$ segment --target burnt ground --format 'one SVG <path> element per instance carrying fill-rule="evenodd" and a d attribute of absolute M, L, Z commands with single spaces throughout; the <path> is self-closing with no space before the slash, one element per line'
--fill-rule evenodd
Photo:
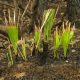
<path fill-rule="evenodd" d="M 39 61 L 39 57 L 35 56 L 29 56 L 27 61 L 23 61 L 20 59 L 16 62 L 15 62 L 13 66 L 9 67 L 8 66 L 7 61 L 8 63 L 6 56 L 6 50 L 2 48 L 0 51 L 0 80 L 80 80 L 80 35 L 79 37 L 80 33 L 80 30 L 78 29 L 76 29 L 75 32 L 75 34 L 72 41 L 71 42 L 69 46 L 67 54 L 67 58 L 65 60 L 63 57 L 63 50 L 61 49 L 58 50 L 59 55 L 59 59 L 54 59 L 53 56 L 52 52 L 50 51 L 47 52 L 49 53 L 45 64 L 44 65 L 40 65 Z M 30 50 L 27 51 L 30 53 Z"/>
<path fill-rule="evenodd" d="M 54 59 L 53 56 L 52 52 L 50 48 L 51 48 L 52 43 L 50 44 L 48 53 L 49 53 L 45 64 L 44 65 L 40 65 L 39 60 L 40 62 L 39 57 L 35 56 L 31 56 L 31 43 L 30 41 L 32 41 L 32 36 L 27 35 L 26 37 L 26 41 L 29 40 L 29 41 L 30 42 L 25 42 L 30 45 L 29 47 L 28 45 L 27 52 L 29 56 L 27 61 L 24 61 L 19 58 L 19 60 L 17 62 L 15 61 L 14 65 L 10 67 L 8 65 L 8 61 L 6 55 L 7 52 L 6 49 L 9 43 L 8 42 L 5 38 L 0 38 L 0 80 L 80 80 L 80 27 L 79 29 L 80 23 L 78 23 L 78 28 L 76 28 L 74 36 L 68 48 L 67 57 L 65 60 L 63 57 L 63 51 L 61 47 L 58 51 L 59 55 L 59 59 Z M 61 17 L 63 13 L 64 12 L 59 12 L 62 14 L 60 16 L 60 13 L 56 19 L 56 22 L 54 23 L 61 21 Z M 65 10 L 63 6 L 62 7 L 60 10 L 61 11 L 61 10 Z"/>

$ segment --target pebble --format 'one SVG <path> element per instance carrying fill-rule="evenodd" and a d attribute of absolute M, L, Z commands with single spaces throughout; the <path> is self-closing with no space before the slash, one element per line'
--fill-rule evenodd
<path fill-rule="evenodd" d="M 72 51 L 73 53 L 77 51 L 75 50 L 74 48 Z"/>
<path fill-rule="evenodd" d="M 70 61 L 66 60 L 66 64 L 67 63 Z"/>

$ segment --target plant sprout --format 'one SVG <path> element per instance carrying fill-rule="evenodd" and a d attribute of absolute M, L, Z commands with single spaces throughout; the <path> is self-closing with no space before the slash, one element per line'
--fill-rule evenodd
<path fill-rule="evenodd" d="M 65 29 L 64 28 L 64 22 L 63 24 L 63 28 L 62 33 L 63 31 L 62 36 L 62 42 L 64 54 L 65 59 L 67 55 L 68 44 L 69 46 L 70 41 L 72 38 L 74 34 L 73 28 L 72 31 L 70 27 L 72 25 L 69 23 L 67 23 L 67 25 Z"/>
<path fill-rule="evenodd" d="M 27 61 L 26 60 L 27 55 L 26 52 L 26 46 L 25 39 L 23 39 L 22 42 L 22 56 L 23 60 Z"/>
<path fill-rule="evenodd" d="M 54 45 L 54 51 L 53 49 L 54 53 L 54 58 L 58 58 L 58 53 L 56 52 L 60 46 L 61 44 L 61 37 L 57 28 L 56 26 L 56 31 L 54 33 L 54 37 L 53 41 Z"/>
<path fill-rule="evenodd" d="M 9 45 L 7 56 L 8 58 L 8 64 L 9 66 L 13 65 L 13 60 L 11 50 Z"/>
<path fill-rule="evenodd" d="M 16 56 L 17 54 L 17 50 L 18 44 L 17 46 L 18 38 L 18 28 L 15 26 L 8 26 L 6 30 L 7 32 L 11 43 L 15 53 Z"/>
<path fill-rule="evenodd" d="M 53 23 L 56 11 L 54 10 L 56 9 L 47 9 L 49 10 L 45 10 L 44 13 L 43 18 L 44 30 L 44 41 L 47 42 L 48 42 L 51 32 L 51 30 Z"/>
<path fill-rule="evenodd" d="M 8 16 L 9 14 L 8 19 L 7 21 L 6 16 L 5 17 L 6 31 L 8 34 L 11 45 L 12 49 L 13 48 L 16 58 L 17 58 L 17 54 L 18 56 L 17 51 L 18 43 L 17 45 L 18 39 L 18 29 L 17 24 L 15 20 L 16 16 L 15 18 L 15 9 L 14 12 L 13 20 L 11 17 L 11 12 L 9 8 L 8 11 Z M 11 50 L 9 48 L 9 53 L 7 53 L 7 55 L 11 60 Z M 4 12 L 4 14 L 5 14 L 5 13 Z M 10 56 L 9 57 L 9 55 L 10 55 Z"/>
<path fill-rule="evenodd" d="M 40 49 L 40 30 L 37 29 L 37 27 L 35 27 L 34 40 L 34 42 L 36 49 Z"/>

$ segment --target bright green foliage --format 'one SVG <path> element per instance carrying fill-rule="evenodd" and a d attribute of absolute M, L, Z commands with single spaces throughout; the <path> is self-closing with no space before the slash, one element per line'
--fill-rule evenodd
<path fill-rule="evenodd" d="M 70 30 L 70 27 L 68 25 L 66 29 L 65 28 L 62 34 L 62 42 L 64 53 L 64 57 L 68 56 L 67 55 L 67 52 L 68 46 L 70 42 L 70 41 L 72 38 L 74 34 L 74 32 Z"/>
<path fill-rule="evenodd" d="M 48 42 L 51 32 L 51 30 L 53 23 L 56 11 L 54 10 L 56 9 L 47 9 L 49 10 L 45 10 L 44 13 L 43 18 L 44 30 L 44 41 Z"/>
<path fill-rule="evenodd" d="M 17 48 L 18 44 L 17 46 L 18 38 L 18 28 L 15 26 L 9 26 L 8 28 L 7 26 L 7 31 L 9 38 L 14 50 L 16 56 L 17 52 Z"/>
<path fill-rule="evenodd" d="M 40 49 L 40 31 L 35 29 L 34 38 L 34 44 L 35 42 L 36 49 Z"/>
<path fill-rule="evenodd" d="M 7 55 L 8 59 L 8 64 L 9 66 L 13 65 L 13 60 L 11 50 L 9 46 Z"/>
<path fill-rule="evenodd" d="M 22 54 L 21 55 L 24 61 L 25 59 L 25 62 L 27 57 L 26 50 L 26 46 L 25 39 L 23 39 L 22 42 Z"/>
<path fill-rule="evenodd" d="M 58 55 L 56 51 L 57 51 L 61 44 L 61 35 L 60 37 L 59 32 L 56 27 L 56 31 L 54 33 L 54 40 L 53 38 L 54 47 L 53 52 L 54 50 L 54 58 L 58 58 Z"/>

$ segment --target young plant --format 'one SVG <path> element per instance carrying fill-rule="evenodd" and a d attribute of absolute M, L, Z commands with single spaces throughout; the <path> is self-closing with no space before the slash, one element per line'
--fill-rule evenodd
<path fill-rule="evenodd" d="M 26 62 L 27 57 L 26 50 L 26 46 L 25 39 L 23 39 L 22 42 L 22 54 L 21 55 L 24 61 L 25 60 Z"/>
<path fill-rule="evenodd" d="M 11 43 L 14 50 L 15 55 L 17 55 L 17 51 L 18 43 L 17 45 L 18 39 L 18 29 L 15 19 L 15 9 L 14 12 L 13 20 L 11 17 L 11 12 L 9 8 L 8 13 L 9 17 L 8 15 L 9 20 L 7 22 L 6 16 L 5 18 L 6 30 L 7 34 L 8 32 L 9 39 Z M 8 22 L 9 22 L 9 23 L 8 24 Z"/>
<path fill-rule="evenodd" d="M 18 38 L 18 27 L 14 26 L 8 26 L 6 30 L 8 34 L 10 41 L 14 50 L 15 55 L 17 55 L 17 50 L 18 44 L 17 46 Z"/>
<path fill-rule="evenodd" d="M 56 26 L 56 31 L 54 33 L 54 37 L 53 41 L 54 47 L 53 51 L 54 53 L 54 58 L 58 58 L 59 57 L 57 51 L 61 44 L 61 37 L 59 33 L 59 31 Z"/>
<path fill-rule="evenodd" d="M 13 65 L 13 60 L 11 50 L 9 45 L 8 50 L 7 56 L 8 60 L 8 64 L 9 66 Z"/>
<path fill-rule="evenodd" d="M 39 50 L 40 48 L 40 30 L 37 29 L 37 27 L 35 27 L 34 40 L 34 42 L 35 48 Z"/>
<path fill-rule="evenodd" d="M 65 29 L 64 27 L 64 22 L 63 24 L 62 28 L 63 26 L 62 33 L 63 31 L 62 36 L 62 42 L 64 54 L 65 59 L 67 56 L 67 52 L 68 46 L 70 42 L 70 41 L 72 38 L 74 34 L 74 33 L 73 29 L 70 28 L 71 24 L 69 23 L 68 22 Z"/>
<path fill-rule="evenodd" d="M 53 23 L 56 11 L 55 9 L 49 9 L 44 11 L 43 19 L 44 31 L 44 42 L 48 42 L 49 41 L 50 33 L 51 35 L 51 30 Z"/>

